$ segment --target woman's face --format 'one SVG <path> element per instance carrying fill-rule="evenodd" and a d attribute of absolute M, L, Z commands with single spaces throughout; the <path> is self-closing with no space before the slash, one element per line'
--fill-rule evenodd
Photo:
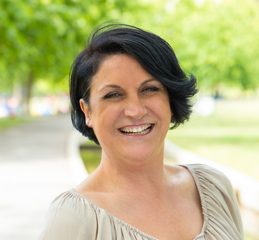
<path fill-rule="evenodd" d="M 86 117 L 86 122 L 88 126 L 92 127 L 103 150 L 103 155 L 111 159 L 115 159 L 129 161 L 139 164 L 144 162 L 151 158 L 164 152 L 164 140 L 170 125 L 171 113 L 169 102 L 169 98 L 166 90 L 161 83 L 144 70 L 138 62 L 132 57 L 125 54 L 118 54 L 107 57 L 101 64 L 97 72 L 93 78 L 90 93 L 90 100 L 88 106 L 81 98 L 80 103 L 81 107 Z"/>

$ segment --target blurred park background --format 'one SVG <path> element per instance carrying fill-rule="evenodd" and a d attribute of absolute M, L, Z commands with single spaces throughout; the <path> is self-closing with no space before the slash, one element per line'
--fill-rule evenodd
<path fill-rule="evenodd" d="M 181 65 L 186 72 L 191 72 L 197 77 L 199 93 L 195 102 L 194 113 L 189 123 L 169 132 L 168 139 L 180 146 L 207 158 L 242 172 L 259 181 L 259 25 L 259 0 L 253 0 L 102 0 L 0 0 L 0 131 L 13 125 L 31 121 L 42 116 L 61 114 L 68 114 L 69 108 L 68 84 L 70 67 L 78 53 L 83 49 L 87 42 L 87 38 L 93 29 L 105 21 L 116 20 L 127 24 L 134 25 L 157 34 L 167 40 L 175 51 Z"/>
<path fill-rule="evenodd" d="M 67 112 L 65 105 L 57 109 L 61 102 L 67 102 L 65 96 L 68 92 L 68 75 L 73 60 L 86 44 L 88 36 L 95 27 L 104 22 L 115 19 L 125 23 L 137 26 L 156 33 L 167 40 L 174 49 L 182 67 L 197 77 L 201 95 L 206 95 L 221 98 L 254 98 L 258 95 L 259 77 L 259 50 L 258 46 L 259 38 L 259 16 L 258 12 L 259 4 L 256 0 L 138 0 L 131 1 L 113 0 L 0 0 L 0 51 L 1 55 L 0 62 L 0 97 L 0 116 L 34 114 L 51 114 L 56 111 Z M 51 102 L 55 104 L 55 109 L 47 109 Z M 239 109 L 241 114 L 243 109 Z"/>

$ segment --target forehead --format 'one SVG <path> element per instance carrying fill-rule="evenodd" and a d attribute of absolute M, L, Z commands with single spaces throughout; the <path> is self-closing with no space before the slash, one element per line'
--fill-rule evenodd
<path fill-rule="evenodd" d="M 110 84 L 118 84 L 122 85 L 139 84 L 144 81 L 148 79 L 153 78 L 148 72 L 146 72 L 135 58 L 129 55 L 125 54 L 115 54 L 117 55 L 112 55 L 105 58 L 101 63 L 96 73 L 92 79 L 92 87 L 96 87 L 101 85 Z"/>
<path fill-rule="evenodd" d="M 110 55 L 106 57 L 102 60 L 98 69 L 95 75 L 94 76 L 98 75 L 99 74 L 104 71 L 110 71 L 111 73 L 115 71 L 115 72 L 119 72 L 120 70 L 124 70 L 125 72 L 125 66 L 128 70 L 129 67 L 133 67 L 140 68 L 143 70 L 144 70 L 136 59 L 130 55 L 126 54 L 122 53 L 124 54 L 116 54 Z"/>

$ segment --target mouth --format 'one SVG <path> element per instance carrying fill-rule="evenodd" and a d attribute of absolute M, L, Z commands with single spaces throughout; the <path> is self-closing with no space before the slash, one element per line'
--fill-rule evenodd
<path fill-rule="evenodd" d="M 148 124 L 144 125 L 136 127 L 124 127 L 119 129 L 119 131 L 123 134 L 128 136 L 139 135 L 143 135 L 149 133 L 151 131 L 152 127 L 153 124 Z"/>

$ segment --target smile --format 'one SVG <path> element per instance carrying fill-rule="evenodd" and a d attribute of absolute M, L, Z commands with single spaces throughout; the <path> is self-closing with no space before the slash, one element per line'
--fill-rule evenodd
<path fill-rule="evenodd" d="M 152 124 L 149 124 L 145 125 L 137 127 L 124 127 L 119 129 L 123 134 L 131 136 L 132 135 L 142 135 L 146 134 L 151 131 Z"/>

